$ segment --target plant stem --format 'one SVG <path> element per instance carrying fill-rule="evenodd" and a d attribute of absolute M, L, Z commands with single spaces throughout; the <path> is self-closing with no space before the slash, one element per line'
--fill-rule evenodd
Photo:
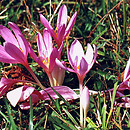
<path fill-rule="evenodd" d="M 38 84 L 41 88 L 41 89 L 45 89 L 45 88 L 38 79 L 32 70 L 29 65 L 27 65 L 25 66 L 30 73 Z"/>
<path fill-rule="evenodd" d="M 125 5 L 126 0 L 123 0 L 123 37 L 124 43 L 126 40 L 126 3 Z"/>
<path fill-rule="evenodd" d="M 55 86 L 54 83 L 53 78 L 51 74 L 52 73 L 47 73 L 50 83 L 51 87 Z"/>
<path fill-rule="evenodd" d="M 83 109 L 81 103 L 81 97 L 80 100 L 80 121 L 81 129 L 83 126 Z M 83 80 L 80 80 L 79 78 L 79 84 L 80 94 L 80 98 L 83 90 Z"/>

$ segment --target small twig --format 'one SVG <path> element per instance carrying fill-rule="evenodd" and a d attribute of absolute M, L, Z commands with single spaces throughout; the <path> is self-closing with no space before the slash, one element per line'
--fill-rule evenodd
<path fill-rule="evenodd" d="M 51 17 L 51 0 L 50 1 L 50 11 L 49 9 L 50 13 L 50 19 Z"/>
<path fill-rule="evenodd" d="M 54 17 L 54 16 L 57 12 L 59 8 L 63 1 L 64 0 L 61 0 L 54 12 L 51 18 L 50 19 L 49 23 L 51 23 L 51 22 Z"/>
<path fill-rule="evenodd" d="M 97 24 L 94 28 L 90 33 L 89 36 L 86 37 L 88 38 L 92 37 L 91 36 L 94 32 L 97 27 L 102 21 L 103 19 L 107 17 L 110 13 L 111 12 L 118 6 L 123 2 L 123 0 L 121 1 L 117 4 L 109 11 L 108 12 L 105 16 L 104 14 L 104 16 Z"/>
<path fill-rule="evenodd" d="M 1 13 L 0 11 L 0 15 L 1 15 L 8 10 L 6 9 L 8 8 L 4 9 Z"/>
<path fill-rule="evenodd" d="M 91 12 L 96 14 L 99 18 L 102 18 L 101 15 L 97 14 L 95 11 L 88 7 L 88 8 Z"/>
<path fill-rule="evenodd" d="M 100 36 L 101 39 L 103 39 L 105 41 L 108 42 L 109 44 L 105 43 L 110 46 L 111 45 L 112 47 L 115 47 L 115 45 L 111 42 L 106 39 Z M 110 45 L 109 45 L 110 44 Z"/>
<path fill-rule="evenodd" d="M 109 16 L 112 26 L 116 34 L 117 34 L 117 31 L 113 22 L 111 15 L 109 13 L 108 17 Z"/>

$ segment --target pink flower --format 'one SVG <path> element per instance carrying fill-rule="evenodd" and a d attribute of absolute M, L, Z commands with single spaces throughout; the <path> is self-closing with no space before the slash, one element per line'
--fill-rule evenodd
<path fill-rule="evenodd" d="M 7 93 L 7 98 L 10 102 L 13 107 L 15 107 L 19 102 L 20 104 L 20 108 L 26 110 L 24 109 L 29 109 L 30 107 L 30 95 L 32 99 L 32 104 L 33 106 L 36 102 L 37 104 L 39 100 L 50 100 L 49 95 L 48 97 L 48 93 L 53 99 L 55 99 L 59 98 L 55 92 L 53 91 L 51 87 L 47 88 L 44 90 L 38 91 L 34 89 L 36 88 L 26 86 L 22 86 L 22 87 L 17 88 Z M 53 88 L 67 100 L 72 99 L 77 99 L 78 97 L 78 96 L 73 90 L 68 87 L 64 86 L 57 86 L 53 87 Z"/>
<path fill-rule="evenodd" d="M 12 85 L 16 83 L 21 81 L 22 80 L 11 79 L 3 78 L 2 76 L 0 83 L 0 97 L 4 95 L 2 94 L 5 94 Z M 24 82 L 23 80 L 22 82 Z"/>
<path fill-rule="evenodd" d="M 42 36 L 39 32 L 37 38 L 38 49 L 38 52 L 41 60 L 44 65 L 43 68 L 47 73 L 50 72 L 48 73 L 52 72 L 53 69 L 55 65 L 55 59 L 58 58 L 59 58 L 62 48 L 62 45 L 61 47 L 58 51 L 56 48 L 53 48 L 52 39 L 52 38 L 48 30 L 46 29 L 44 29 L 43 34 L 43 38 Z"/>
<path fill-rule="evenodd" d="M 116 97 L 117 105 L 121 107 L 130 108 L 130 98 L 126 96 L 124 92 L 127 91 L 125 92 L 129 92 L 130 90 L 130 80 L 129 82 L 130 78 L 130 57 L 128 61 L 125 69 L 123 82 L 117 86 Z M 105 94 L 107 95 L 105 95 L 107 99 L 109 98 L 109 94 L 111 94 L 112 96 L 113 90 L 114 89 L 110 89 L 107 91 L 106 89 Z M 103 95 L 103 92 L 102 93 Z"/>
<path fill-rule="evenodd" d="M 40 19 L 45 28 L 47 28 L 56 42 L 58 46 L 59 48 L 65 38 L 67 36 L 74 24 L 77 16 L 77 12 L 76 11 L 70 20 L 67 27 L 67 18 L 68 17 L 67 13 L 67 9 L 65 5 L 62 5 L 60 9 L 59 10 L 58 16 L 57 23 L 56 31 L 54 31 L 52 27 L 45 17 L 41 14 L 40 15 Z"/>
<path fill-rule="evenodd" d="M 65 75 L 65 70 L 61 68 L 56 64 L 55 65 L 51 74 L 52 75 L 53 85 L 54 86 L 61 86 L 63 83 Z M 62 64 L 65 64 L 64 60 L 63 62 L 62 60 Z"/>
<path fill-rule="evenodd" d="M 64 99 L 68 100 L 72 99 L 76 99 L 80 97 L 73 91 L 73 90 L 66 86 L 54 86 L 53 89 L 54 87 L 54 91 L 55 89 L 57 93 L 58 92 Z M 50 96 L 49 98 L 48 94 L 54 99 L 55 99 L 59 98 L 57 94 L 53 91 L 51 87 L 45 89 L 40 91 L 40 92 L 43 96 L 43 99 L 46 100 L 50 100 Z"/>
<path fill-rule="evenodd" d="M 34 89 L 36 88 L 26 86 L 22 86 L 22 87 L 17 88 L 7 93 L 7 98 L 10 102 L 13 107 L 14 107 L 16 106 L 18 102 L 22 102 L 25 101 L 24 103 L 20 103 L 20 108 L 23 109 L 29 109 L 30 107 L 30 95 L 32 98 L 32 103 L 33 105 L 39 101 L 39 99 L 42 99 L 42 96 L 40 92 L 36 90 Z"/>
<path fill-rule="evenodd" d="M 25 67 L 28 63 L 27 60 L 28 50 L 29 52 L 28 48 L 29 50 L 28 45 L 28 43 L 23 36 L 19 28 L 14 23 L 10 22 L 9 21 L 9 25 L 13 31 L 15 35 L 15 37 L 9 29 L 1 25 L 0 26 L 0 34 L 3 38 L 5 41 L 4 46 L 0 45 L 0 62 L 9 63 L 19 63 L 24 65 Z"/>
<path fill-rule="evenodd" d="M 97 54 L 97 50 L 95 45 L 94 44 L 92 49 L 92 46 L 89 44 L 87 44 L 87 50 L 85 54 L 84 55 L 84 51 L 79 41 L 77 40 L 75 40 L 72 44 L 70 48 L 70 51 L 67 49 L 68 58 L 69 62 L 73 69 L 68 68 L 63 65 L 57 58 L 56 61 L 56 62 L 60 67 L 65 69 L 71 72 L 72 72 L 76 73 L 79 79 L 79 81 L 81 81 L 82 82 L 86 74 L 89 72 L 93 65 L 96 59 Z M 93 49 L 94 47 L 94 51 Z"/>
<path fill-rule="evenodd" d="M 63 43 L 57 51 L 57 48 L 53 48 L 52 39 L 52 38 L 48 30 L 46 29 L 44 29 L 43 33 L 43 37 L 39 32 L 37 38 L 38 49 L 39 57 L 37 57 L 33 50 L 30 47 L 30 54 L 33 59 L 44 69 L 48 76 L 50 81 L 51 86 L 55 86 L 57 84 L 53 82 L 57 82 L 58 85 L 58 81 L 60 83 L 56 78 L 58 77 L 54 77 L 59 73 L 62 73 L 64 76 L 64 71 L 61 70 L 63 69 L 60 69 L 58 70 L 55 63 L 55 59 L 57 58 L 59 59 L 62 49 L 63 45 Z M 53 71 L 53 75 L 52 73 Z"/>
<path fill-rule="evenodd" d="M 82 92 L 80 97 L 81 99 L 81 105 L 82 107 L 85 111 L 87 113 L 89 106 L 90 100 L 89 89 L 85 86 Z"/>

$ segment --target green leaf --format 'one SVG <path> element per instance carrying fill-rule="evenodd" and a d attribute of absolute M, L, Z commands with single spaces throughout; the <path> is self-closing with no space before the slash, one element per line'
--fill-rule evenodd
<path fill-rule="evenodd" d="M 13 118 L 11 114 L 10 106 L 7 102 L 7 99 L 4 99 L 4 101 L 6 105 L 8 114 L 10 121 L 11 125 L 11 129 L 16 130 L 17 130 L 17 128 Z"/>
<path fill-rule="evenodd" d="M 63 109 L 72 122 L 77 126 L 78 126 L 78 123 L 77 122 L 71 114 L 63 107 Z"/>
<path fill-rule="evenodd" d="M 60 96 L 59 97 L 68 107 L 72 108 L 70 104 L 57 92 L 53 87 L 51 87 L 53 91 L 58 95 L 56 96 Z"/>
<path fill-rule="evenodd" d="M 112 97 L 111 108 L 109 113 L 108 116 L 106 124 L 106 129 L 109 122 L 109 120 L 112 114 L 113 110 L 114 101 L 115 101 L 116 90 L 118 82 L 117 81 L 114 85 L 114 87 Z"/>
<path fill-rule="evenodd" d="M 29 124 L 29 130 L 33 130 L 33 112 L 32 99 L 30 95 L 30 111 Z"/>
<path fill-rule="evenodd" d="M 95 43 L 99 38 L 101 36 L 107 31 L 107 28 L 99 34 L 91 43 L 91 45 Z"/>
<path fill-rule="evenodd" d="M 6 120 L 8 124 L 9 120 L 6 116 L 5 114 L 0 111 L 0 113 Z"/>
<path fill-rule="evenodd" d="M 102 109 L 102 113 L 103 117 L 102 120 L 102 126 L 103 130 L 106 130 L 106 125 L 105 127 L 106 121 L 106 104 L 104 104 Z"/>
<path fill-rule="evenodd" d="M 92 129 L 97 130 L 97 127 L 95 123 L 88 117 L 87 116 L 86 120 L 88 123 L 88 127 L 90 128 L 94 128 Z"/>
<path fill-rule="evenodd" d="M 39 122 L 35 124 L 34 129 L 34 130 L 40 125 L 41 125 L 46 117 L 46 115 L 44 115 L 40 120 Z"/>
<path fill-rule="evenodd" d="M 118 82 L 117 81 L 114 85 L 113 94 L 112 95 L 112 99 L 111 108 L 113 108 L 113 105 L 115 100 L 116 90 Z"/>
<path fill-rule="evenodd" d="M 64 130 L 77 130 L 77 128 L 74 127 L 72 124 L 72 123 L 70 123 L 69 121 L 65 120 L 60 117 L 59 117 L 59 115 L 57 115 L 57 114 L 55 115 L 54 113 L 53 116 L 49 117 L 49 120 L 52 122 L 53 125 L 54 125 L 54 127 L 59 128 L 61 130 L 61 129 L 64 129 Z M 55 115 L 55 116 L 54 115 Z M 57 116 L 56 116 L 57 115 Z M 54 117 L 53 116 L 54 116 Z M 57 129 L 56 129 L 57 130 Z"/>

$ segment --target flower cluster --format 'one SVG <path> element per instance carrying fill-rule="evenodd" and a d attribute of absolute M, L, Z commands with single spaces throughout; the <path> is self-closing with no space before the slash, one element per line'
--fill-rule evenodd
<path fill-rule="evenodd" d="M 5 41 L 4 46 L 0 45 L 0 62 L 7 63 L 15 63 L 22 64 L 30 73 L 36 82 L 35 84 L 37 84 L 43 90 L 39 91 L 35 89 L 35 88 L 31 86 L 27 86 L 26 83 L 30 81 L 23 80 L 11 79 L 3 77 L 0 82 L 0 97 L 4 96 L 6 93 L 7 97 L 7 98 L 14 107 L 16 106 L 19 101 L 20 107 L 22 109 L 29 109 L 30 107 L 29 100 L 31 95 L 32 99 L 32 103 L 34 104 L 38 102 L 40 100 L 50 100 L 49 96 L 50 96 L 54 99 L 59 98 L 56 94 L 51 88 L 52 86 L 57 92 L 57 93 L 61 94 L 66 100 L 79 98 L 79 97 L 73 90 L 66 86 L 62 86 L 63 81 L 65 76 L 65 70 L 56 64 L 56 59 L 60 60 L 60 57 L 63 46 L 63 42 L 73 26 L 75 22 L 77 14 L 77 12 L 73 15 L 67 27 L 66 28 L 68 14 L 67 16 L 67 9 L 65 5 L 63 5 L 59 10 L 57 22 L 57 35 L 45 17 L 41 14 L 40 15 L 41 22 L 44 23 L 45 28 L 43 31 L 43 37 L 40 32 L 37 35 L 38 56 L 35 54 L 29 43 L 24 37 L 17 25 L 11 22 L 8 23 L 10 27 L 13 31 L 13 34 L 8 28 L 4 27 L 6 26 L 0 25 L 0 34 L 3 38 Z M 48 76 L 50 83 L 51 87 L 46 88 L 42 85 L 30 67 L 27 58 L 29 54 L 33 59 L 33 60 L 37 62 L 44 70 Z M 25 85 L 22 86 L 14 89 L 10 91 L 10 88 L 15 84 L 21 82 Z M 57 47 L 53 47 L 52 37 L 54 38 L 57 44 Z M 63 61 L 60 63 L 65 64 Z"/>
<path fill-rule="evenodd" d="M 21 109 L 26 109 L 26 110 L 30 108 L 30 95 L 32 99 L 32 106 L 40 101 L 38 100 L 50 100 L 50 96 L 53 99 L 57 99 L 59 93 L 64 99 L 68 100 L 80 98 L 80 125 L 82 128 L 86 126 L 86 118 L 89 107 L 90 101 L 89 88 L 88 90 L 87 86 L 83 87 L 83 81 L 86 75 L 90 70 L 93 66 L 96 60 L 97 54 L 97 50 L 96 46 L 88 43 L 86 51 L 85 52 L 81 44 L 76 38 L 71 45 L 66 47 L 67 52 L 67 56 L 71 69 L 66 65 L 65 61 L 62 61 L 61 57 L 61 53 L 63 49 L 65 38 L 69 35 L 72 28 L 76 20 L 77 12 L 74 13 L 72 17 L 68 21 L 68 14 L 66 6 L 62 5 L 58 13 L 56 28 L 54 29 L 46 18 L 40 13 L 40 18 L 41 22 L 45 28 L 44 29 L 42 34 L 38 31 L 37 38 L 38 56 L 31 47 L 30 43 L 25 39 L 22 33 L 17 25 L 11 22 L 8 23 L 12 31 L 6 27 L 0 24 L 0 36 L 6 41 L 0 47 L 0 62 L 7 63 L 16 64 L 20 64 L 24 66 L 33 77 L 35 82 L 31 82 L 31 84 L 34 84 L 29 86 L 27 83 L 31 81 L 23 80 L 11 79 L 7 77 L 2 77 L 0 83 L 0 98 L 6 95 L 7 98 L 14 108 L 18 103 Z M 130 76 L 130 58 L 125 69 L 123 82 L 117 86 L 116 97 L 117 105 L 124 107 L 130 108 L 130 97 L 125 97 L 124 93 L 125 89 L 130 91 L 130 82 L 129 84 Z M 43 86 L 32 70 L 28 62 L 28 56 L 30 56 L 44 71 L 47 75 L 51 86 L 47 87 Z M 65 75 L 65 71 L 76 73 L 79 81 L 79 95 L 76 94 L 72 89 L 67 86 L 62 86 L 64 79 Z M 110 90 L 105 91 L 106 99 L 108 95 L 108 91 L 111 95 L 113 93 L 113 89 L 108 89 Z M 13 88 L 11 87 L 18 83 L 23 83 L 20 87 Z M 39 92 L 34 86 L 38 85 L 40 90 Z M 102 91 L 101 96 L 105 93 Z M 58 93 L 56 95 L 55 91 Z"/>
<path fill-rule="evenodd" d="M 39 102 L 39 100 L 50 100 L 50 96 L 53 99 L 57 99 L 59 93 L 64 99 L 68 100 L 80 98 L 80 125 L 82 128 L 86 126 L 86 118 L 89 106 L 90 100 L 89 90 L 87 86 L 83 87 L 83 81 L 86 75 L 90 70 L 94 64 L 96 60 L 97 54 L 97 50 L 96 46 L 88 43 L 86 51 L 85 52 L 80 42 L 76 38 L 71 45 L 66 47 L 68 60 L 71 68 L 66 65 L 65 61 L 62 61 L 61 57 L 61 53 L 64 46 L 64 41 L 69 34 L 76 20 L 77 12 L 74 13 L 72 17 L 68 21 L 68 15 L 66 6 L 62 5 L 60 9 L 59 9 L 57 21 L 56 28 L 54 29 L 45 17 L 40 13 L 40 18 L 41 22 L 45 28 L 44 29 L 42 34 L 38 31 L 37 38 L 38 56 L 34 51 L 29 43 L 24 37 L 22 33 L 17 25 L 11 22 L 8 23 L 13 32 L 13 33 L 6 27 L 0 24 L 0 34 L 5 41 L 0 47 L 0 62 L 6 63 L 17 64 L 22 64 L 30 73 L 34 79 L 35 82 L 31 82 L 31 84 L 34 84 L 29 86 L 27 83 L 31 81 L 23 80 L 11 79 L 7 77 L 2 77 L 0 83 L 0 98 L 6 95 L 10 103 L 14 108 L 18 103 L 21 109 L 30 109 L 30 95 L 32 99 L 32 105 Z M 130 108 L 130 97 L 125 97 L 124 90 L 130 90 L 130 82 L 129 84 L 130 76 L 130 59 L 129 59 L 126 66 L 124 76 L 123 82 L 117 86 L 116 97 L 117 105 L 124 107 Z M 47 87 L 43 86 L 32 70 L 28 62 L 28 56 L 30 56 L 46 73 L 49 79 L 50 85 L 51 86 Z M 65 75 L 65 71 L 76 73 L 79 81 L 79 95 L 76 94 L 72 89 L 67 86 L 62 86 L 64 79 Z M 106 100 L 108 96 L 108 91 L 112 95 L 114 89 L 110 89 L 106 91 L 105 90 Z M 18 83 L 23 83 L 20 87 L 13 88 L 11 87 Z M 38 85 L 40 90 L 39 92 L 34 86 Z M 101 96 L 105 93 L 102 91 Z M 58 93 L 56 95 L 55 91 Z"/>

